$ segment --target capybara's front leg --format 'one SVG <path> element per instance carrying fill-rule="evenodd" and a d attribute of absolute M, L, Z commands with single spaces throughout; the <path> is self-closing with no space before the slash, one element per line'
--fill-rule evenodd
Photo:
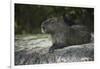
<path fill-rule="evenodd" d="M 53 44 L 53 46 L 49 48 L 49 53 L 53 53 L 55 49 L 60 49 L 66 47 L 64 44 Z"/>

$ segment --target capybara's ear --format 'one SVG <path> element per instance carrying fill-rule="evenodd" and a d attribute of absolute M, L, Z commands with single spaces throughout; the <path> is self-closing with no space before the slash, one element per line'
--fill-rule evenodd
<path fill-rule="evenodd" d="M 63 17 L 64 22 L 69 26 L 70 26 L 77 24 L 73 21 L 72 20 L 68 14 L 64 14 Z"/>

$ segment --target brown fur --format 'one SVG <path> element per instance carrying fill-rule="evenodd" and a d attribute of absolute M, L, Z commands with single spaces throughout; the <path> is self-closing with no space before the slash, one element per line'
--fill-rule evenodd
<path fill-rule="evenodd" d="M 50 18 L 44 21 L 41 26 L 43 31 L 43 32 L 51 34 L 53 45 L 49 50 L 50 51 L 55 51 L 53 50 L 58 49 L 72 45 L 77 45 L 82 44 L 89 43 L 91 39 L 91 36 L 89 32 L 88 32 L 86 27 L 85 26 L 77 25 L 68 26 L 63 20 L 64 19 L 60 18 L 52 17 L 54 18 Z"/>

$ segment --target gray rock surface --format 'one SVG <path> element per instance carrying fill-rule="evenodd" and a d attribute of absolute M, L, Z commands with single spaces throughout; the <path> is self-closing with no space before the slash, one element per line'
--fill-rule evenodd
<path fill-rule="evenodd" d="M 15 43 L 15 65 L 22 65 L 37 64 L 45 64 L 56 63 L 60 63 L 64 62 L 62 63 L 73 62 L 80 62 L 89 61 L 93 61 L 94 59 L 94 44 L 93 42 L 91 43 L 79 45 L 75 45 L 63 48 L 64 49 L 58 49 L 53 52 L 54 53 L 49 53 L 48 51 L 50 47 L 51 45 L 52 47 L 52 43 L 51 40 L 48 35 L 44 35 L 46 36 L 42 35 L 38 34 L 39 35 L 34 35 L 22 36 L 22 35 L 20 36 L 16 36 Z"/>

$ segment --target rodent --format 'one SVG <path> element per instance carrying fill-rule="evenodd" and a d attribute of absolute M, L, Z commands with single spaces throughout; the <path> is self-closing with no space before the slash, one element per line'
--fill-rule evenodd
<path fill-rule="evenodd" d="M 86 27 L 82 25 L 71 25 L 73 26 L 66 25 L 68 24 L 64 22 L 63 18 L 51 17 L 53 18 L 48 18 L 48 19 L 42 22 L 41 27 L 42 31 L 51 35 L 52 39 L 53 45 L 50 47 L 49 52 L 53 52 L 55 49 L 59 49 L 73 45 L 78 45 L 88 43 L 91 41 L 91 36 Z"/>

